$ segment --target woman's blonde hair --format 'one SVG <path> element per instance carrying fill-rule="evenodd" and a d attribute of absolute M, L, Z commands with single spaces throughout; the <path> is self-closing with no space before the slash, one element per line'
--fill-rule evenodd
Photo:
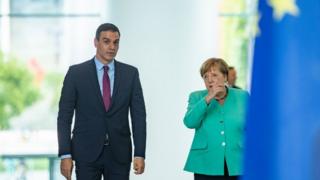
<path fill-rule="evenodd" d="M 202 65 L 200 69 L 200 73 L 201 77 L 203 77 L 205 73 L 206 73 L 211 70 L 211 68 L 216 67 L 217 67 L 220 72 L 225 76 L 229 75 L 228 74 L 228 65 L 223 59 L 217 58 L 210 58 L 206 60 Z"/>

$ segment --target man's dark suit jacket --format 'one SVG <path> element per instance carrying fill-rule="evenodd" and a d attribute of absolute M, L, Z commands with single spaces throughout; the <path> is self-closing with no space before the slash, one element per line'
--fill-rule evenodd
<path fill-rule="evenodd" d="M 98 81 L 96 67 L 93 59 L 80 64 L 71 66 L 68 71 L 65 77 L 61 94 L 59 105 L 58 121 L 57 125 L 58 131 L 59 156 L 67 154 L 71 154 L 73 159 L 77 161 L 88 162 L 92 162 L 96 160 L 102 151 L 107 133 L 109 137 L 109 140 L 113 155 L 118 162 L 123 163 L 130 163 L 132 159 L 132 153 L 131 132 L 129 126 L 129 111 L 130 109 L 134 147 L 134 156 L 145 157 L 146 137 L 146 116 L 145 105 L 140 81 L 138 71 L 135 67 L 116 61 L 115 62 L 115 75 L 111 106 L 108 111 L 105 110 L 103 100 Z M 71 134 L 71 129 L 74 112 L 75 116 L 74 127 Z"/>

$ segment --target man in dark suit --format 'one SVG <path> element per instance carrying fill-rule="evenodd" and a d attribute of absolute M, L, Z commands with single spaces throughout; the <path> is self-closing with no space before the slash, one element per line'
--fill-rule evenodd
<path fill-rule="evenodd" d="M 240 87 L 235 84 L 237 79 L 237 73 L 235 68 L 231 66 L 229 66 L 228 71 L 227 81 L 229 86 L 230 87 L 234 88 L 241 89 Z"/>
<path fill-rule="evenodd" d="M 77 180 L 100 180 L 102 176 L 107 180 L 128 180 L 132 158 L 131 132 L 129 126 L 129 120 L 128 116 L 130 110 L 134 147 L 134 151 L 133 168 L 136 174 L 143 174 L 145 165 L 146 129 L 146 116 L 145 105 L 141 86 L 138 71 L 135 67 L 119 62 L 114 59 L 117 53 L 119 47 L 120 33 L 118 28 L 114 24 L 106 23 L 98 27 L 94 41 L 96 49 L 96 54 L 94 58 L 85 62 L 70 67 L 65 77 L 59 103 L 58 126 L 59 157 L 61 158 L 61 174 L 70 180 L 73 167 L 73 159 L 75 162 L 76 174 Z M 74 125 L 71 131 L 74 112 L 75 112 Z"/>

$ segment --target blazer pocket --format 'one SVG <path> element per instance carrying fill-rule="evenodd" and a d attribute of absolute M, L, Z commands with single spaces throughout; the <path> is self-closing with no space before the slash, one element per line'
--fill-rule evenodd
<path fill-rule="evenodd" d="M 193 141 L 191 148 L 193 150 L 204 150 L 208 148 L 208 143 L 206 139 L 204 138 L 200 138 L 199 135 L 197 139 L 196 137 Z"/>

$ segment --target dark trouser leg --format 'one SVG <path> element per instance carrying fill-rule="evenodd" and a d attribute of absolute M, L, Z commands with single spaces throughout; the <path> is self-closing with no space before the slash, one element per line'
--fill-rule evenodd
<path fill-rule="evenodd" d="M 238 180 L 238 177 L 240 176 L 229 176 L 229 174 L 227 166 L 226 161 L 224 161 L 224 175 L 218 176 L 205 175 L 199 174 L 194 174 L 194 180 Z"/>
<path fill-rule="evenodd" d="M 76 174 L 77 180 L 101 180 L 102 172 L 102 166 L 100 166 L 95 163 L 87 163 L 77 162 L 75 163 L 76 169 Z"/>
<path fill-rule="evenodd" d="M 230 176 L 229 175 L 228 180 L 239 180 L 239 177 L 241 176 Z"/>
<path fill-rule="evenodd" d="M 129 174 L 108 174 L 108 178 L 103 179 L 105 180 L 129 180 Z"/>
<path fill-rule="evenodd" d="M 104 180 L 129 180 L 129 176 L 130 168 L 131 163 L 120 163 L 116 161 L 113 157 L 110 146 L 105 146 L 104 151 L 104 169 L 103 174 Z"/>
<path fill-rule="evenodd" d="M 220 176 L 214 176 L 206 175 L 198 174 L 194 174 L 194 180 L 227 180 L 226 178 L 228 177 Z"/>
<path fill-rule="evenodd" d="M 96 161 L 91 163 L 83 162 L 76 161 L 75 166 L 76 164 L 76 174 L 77 180 L 101 180 L 103 174 L 103 179 L 106 180 L 129 180 L 129 176 L 130 168 L 131 163 L 122 164 L 114 160 L 111 150 L 111 146 L 104 146 L 103 151 L 102 151 L 100 156 L 99 157 Z"/>

